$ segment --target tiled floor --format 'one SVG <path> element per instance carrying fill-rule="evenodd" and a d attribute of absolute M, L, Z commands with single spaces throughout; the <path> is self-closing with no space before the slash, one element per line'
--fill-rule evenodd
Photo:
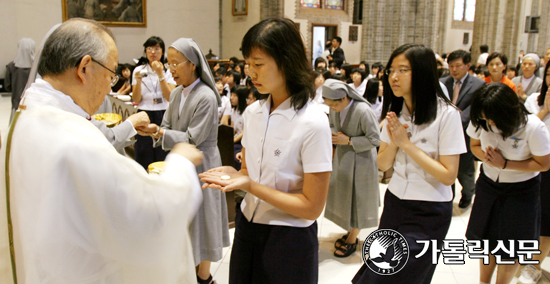
<path fill-rule="evenodd" d="M 319 256 L 319 283 L 324 284 L 349 283 L 362 264 L 362 260 L 359 251 L 347 258 L 341 259 L 333 256 L 333 247 L 334 241 L 346 232 L 346 231 L 325 218 L 321 217 L 318 221 L 320 249 Z M 479 264 L 478 260 L 471 260 L 465 257 L 465 265 L 445 265 L 440 263 L 436 270 L 432 283 L 437 284 L 441 283 L 448 284 L 475 284 L 479 283 Z M 455 208 L 451 225 L 446 239 L 463 239 L 468 222 L 470 210 L 462 211 L 457 206 L 459 195 L 455 201 Z M 211 271 L 218 284 L 223 284 L 228 283 L 230 252 L 231 248 L 224 248 L 224 256 L 221 261 L 212 264 Z M 0 96 L 0 134 L 4 137 L 7 133 L 11 106 L 11 102 L 9 97 Z M 550 284 L 550 261 L 546 260 L 543 264 L 544 273 L 543 277 L 539 283 L 543 283 Z M 362 242 L 375 228 L 361 231 L 359 236 L 360 242 L 358 248 L 362 245 Z M 386 185 L 380 183 L 380 188 L 381 196 L 383 196 L 386 189 Z M 231 240 L 234 232 L 233 228 L 230 232 Z M 457 188 L 457 192 L 460 192 L 460 188 Z M 495 283 L 495 276 L 492 283 Z"/>

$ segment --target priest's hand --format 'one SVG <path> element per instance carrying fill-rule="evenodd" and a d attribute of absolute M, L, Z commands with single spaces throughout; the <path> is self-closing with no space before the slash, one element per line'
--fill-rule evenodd
<path fill-rule="evenodd" d="M 201 165 L 203 161 L 203 153 L 199 150 L 193 145 L 186 143 L 177 143 L 172 149 L 170 153 L 178 154 L 189 160 L 191 162 L 196 166 Z"/>
<path fill-rule="evenodd" d="M 127 120 L 130 120 L 133 125 L 135 129 L 140 129 L 149 125 L 150 124 L 150 120 L 149 117 L 146 112 L 142 111 L 134 114 L 128 117 Z"/>
<path fill-rule="evenodd" d="M 332 143 L 336 145 L 350 145 L 351 141 L 349 136 L 346 135 L 341 132 L 337 132 L 339 133 L 332 133 Z"/>
<path fill-rule="evenodd" d="M 160 129 L 159 126 L 153 123 L 147 125 L 139 127 L 135 127 L 139 135 L 144 136 L 152 136 Z"/>
<path fill-rule="evenodd" d="M 203 189 L 206 189 L 207 187 L 221 190 L 224 192 L 229 192 L 238 189 L 248 191 L 250 187 L 251 179 L 247 175 L 243 174 L 232 167 L 226 166 L 215 168 L 208 171 L 202 173 L 198 175 L 204 183 L 203 185 Z"/>

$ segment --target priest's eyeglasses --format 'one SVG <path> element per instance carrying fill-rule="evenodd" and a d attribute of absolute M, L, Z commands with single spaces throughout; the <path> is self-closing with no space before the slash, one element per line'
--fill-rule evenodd
<path fill-rule="evenodd" d="M 119 76 L 112 70 L 103 65 L 103 64 L 92 58 L 91 60 L 96 63 L 100 65 L 102 67 L 106 69 L 112 73 L 114 74 L 114 78 L 112 78 L 111 84 L 110 84 L 112 88 L 118 81 L 119 80 Z"/>

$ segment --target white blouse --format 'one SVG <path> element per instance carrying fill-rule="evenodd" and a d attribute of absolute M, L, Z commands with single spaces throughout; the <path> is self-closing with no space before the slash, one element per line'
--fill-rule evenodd
<path fill-rule="evenodd" d="M 416 125 L 411 122 L 411 115 L 404 102 L 399 119 L 400 123 L 408 125 L 407 131 L 410 141 L 435 160 L 438 160 L 440 155 L 458 155 L 466 152 L 466 148 L 460 114 L 457 109 L 439 100 L 437 107 L 437 115 L 434 121 L 428 124 Z M 452 194 L 451 187 L 442 183 L 423 169 L 402 149 L 398 148 L 394 162 L 394 173 L 387 188 L 400 199 L 440 202 L 447 202 L 452 200 Z M 381 135 L 381 140 L 390 145 L 390 140 L 387 128 L 387 121 L 385 121 Z"/>
<path fill-rule="evenodd" d="M 141 72 L 141 70 L 147 70 L 147 77 L 142 77 L 141 88 L 141 92 L 142 98 L 139 104 L 138 108 L 142 110 L 156 111 L 157 110 L 167 110 L 169 102 L 164 98 L 160 84 L 159 78 L 157 74 L 152 69 L 149 64 L 145 65 L 138 66 L 134 69 L 133 73 L 132 86 L 136 85 L 135 75 L 137 72 Z M 176 85 L 171 73 L 169 70 L 164 70 L 164 78 L 168 84 Z M 154 103 L 160 99 L 162 99 L 161 103 Z"/>
<path fill-rule="evenodd" d="M 530 114 L 528 118 L 527 124 L 519 129 L 519 130 L 504 141 L 497 128 L 494 132 L 490 131 L 486 131 L 481 128 L 478 130 L 470 123 L 466 132 L 472 138 L 480 140 L 481 144 L 481 148 L 484 152 L 488 146 L 499 149 L 503 157 L 508 160 L 517 161 L 522 161 L 531 158 L 533 155 L 538 156 L 544 156 L 550 154 L 550 136 L 546 126 L 537 116 Z M 508 183 L 525 181 L 537 176 L 540 172 L 528 172 L 509 169 L 502 169 L 491 166 L 485 163 L 482 166 L 486 176 L 492 180 L 504 183 Z"/>

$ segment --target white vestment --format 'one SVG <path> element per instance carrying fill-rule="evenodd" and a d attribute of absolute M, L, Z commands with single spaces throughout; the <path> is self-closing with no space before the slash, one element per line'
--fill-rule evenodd
<path fill-rule="evenodd" d="M 202 200 L 202 196 L 194 165 L 180 155 L 172 154 L 168 156 L 164 170 L 160 175 L 148 175 L 139 164 L 119 154 L 96 127 L 86 119 L 88 115 L 67 96 L 56 90 L 43 80 L 39 80 L 27 90 L 24 102 L 27 107 L 21 114 L 16 124 L 11 144 L 10 171 L 11 212 L 14 231 L 14 238 L 18 283 L 69 283 L 73 284 L 128 283 L 196 283 L 193 257 L 188 230 L 189 224 Z M 0 188 L 0 283 L 12 283 L 6 216 L 5 174 L 4 170 L 6 146 L 4 141 L 0 157 L 2 166 Z"/>

